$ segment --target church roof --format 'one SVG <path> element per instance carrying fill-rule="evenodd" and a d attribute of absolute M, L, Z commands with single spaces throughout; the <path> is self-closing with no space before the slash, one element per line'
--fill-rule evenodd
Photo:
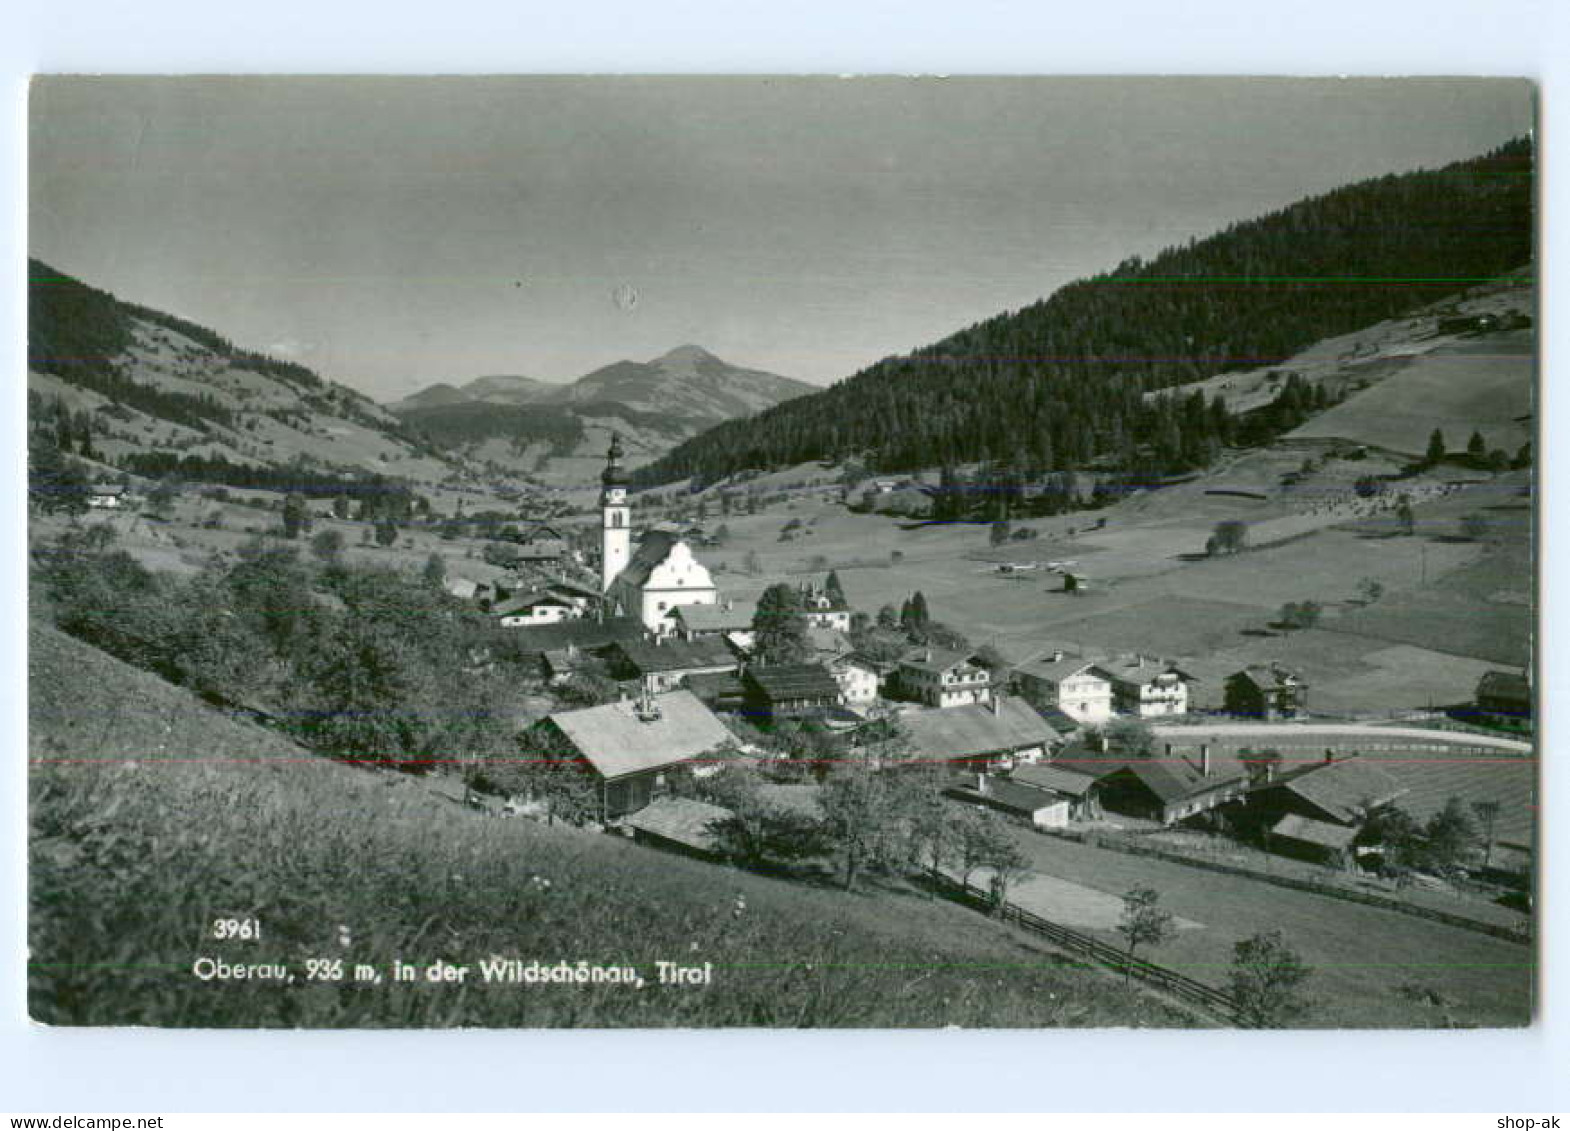
<path fill-rule="evenodd" d="M 645 584 L 652 570 L 664 561 L 679 538 L 671 532 L 658 530 L 648 531 L 616 580 L 630 584 L 636 587 Z"/>

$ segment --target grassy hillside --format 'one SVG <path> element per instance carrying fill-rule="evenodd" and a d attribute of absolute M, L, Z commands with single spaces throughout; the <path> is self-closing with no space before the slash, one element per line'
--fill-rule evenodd
<path fill-rule="evenodd" d="M 1290 438 L 1308 440 L 1343 439 L 1416 457 L 1422 454 L 1434 427 L 1441 428 L 1452 451 L 1461 452 L 1474 429 L 1483 435 L 1488 450 L 1498 449 L 1513 454 L 1536 433 L 1533 409 L 1536 362 L 1536 334 L 1526 330 L 1493 334 L 1399 363 L 1395 372 L 1311 420 L 1290 434 Z"/>
<path fill-rule="evenodd" d="M 892 891 L 857 896 L 796 886 L 659 853 L 605 836 L 474 814 L 439 797 L 409 775 L 358 770 L 317 758 L 267 731 L 219 714 L 186 693 L 44 626 L 33 626 L 30 651 L 31 747 L 29 994 L 31 1015 L 43 1023 L 199 1026 L 1057 1026 L 1194 1024 L 1193 1020 L 1097 972 L 1071 965 L 980 916 L 943 902 Z M 635 966 L 649 985 L 494 985 L 389 982 L 390 962 L 474 964 L 491 956 Z M 286 963 L 295 981 L 201 981 L 191 973 L 199 955 L 234 963 Z M 715 965 L 707 989 L 654 985 L 659 960 Z M 213 942 L 207 925 L 222 916 L 256 917 L 262 940 Z M 349 969 L 343 981 L 310 981 L 307 959 L 341 959 Z M 356 984 L 356 963 L 375 965 L 382 983 Z"/>

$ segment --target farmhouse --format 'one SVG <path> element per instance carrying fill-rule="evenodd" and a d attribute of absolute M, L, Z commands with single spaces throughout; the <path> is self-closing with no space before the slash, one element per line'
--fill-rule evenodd
<path fill-rule="evenodd" d="M 554 578 L 544 585 L 545 590 L 572 603 L 581 610 L 587 610 L 598 605 L 602 596 L 598 591 L 586 585 L 564 578 Z"/>
<path fill-rule="evenodd" d="M 511 627 L 551 624 L 580 616 L 581 611 L 571 602 L 548 592 L 534 592 L 514 596 L 494 604 L 490 611 L 502 627 Z"/>
<path fill-rule="evenodd" d="M 910 738 L 912 759 L 950 765 L 982 772 L 1007 769 L 1041 760 L 1060 743 L 1061 736 L 1039 713 L 1018 697 L 1000 697 L 989 702 L 945 709 L 907 709 L 897 717 Z"/>
<path fill-rule="evenodd" d="M 1478 713 L 1500 723 L 1523 723 L 1531 721 L 1533 714 L 1532 691 L 1529 681 L 1523 674 L 1499 670 L 1486 672 L 1477 685 L 1476 699 Z"/>
<path fill-rule="evenodd" d="M 1074 762 L 1076 768 L 1096 778 L 1100 805 L 1108 811 L 1169 824 L 1209 811 L 1226 802 L 1242 797 L 1250 787 L 1249 770 L 1233 756 L 1214 753 L 1207 741 L 1194 754 L 1132 759 L 1085 758 Z"/>
<path fill-rule="evenodd" d="M 669 690 L 679 685 L 686 676 L 734 673 L 739 669 L 739 660 L 722 640 L 707 638 L 695 641 L 671 640 L 617 642 L 609 648 L 607 656 L 613 678 L 621 680 L 639 680 L 657 691 Z"/>
<path fill-rule="evenodd" d="M 805 664 L 785 664 L 748 668 L 743 679 L 744 710 L 752 720 L 774 722 L 784 719 L 823 715 L 839 702 L 839 683 L 823 664 Z"/>
<path fill-rule="evenodd" d="M 1103 663 L 1100 667 L 1110 677 L 1114 709 L 1119 713 L 1144 718 L 1182 715 L 1187 713 L 1189 684 L 1193 678 L 1174 666 L 1142 656 Z"/>
<path fill-rule="evenodd" d="M 1078 722 L 1092 724 L 1105 722 L 1113 714 L 1113 689 L 1111 677 L 1086 658 L 1058 650 L 1021 665 L 1013 671 L 1020 692 L 1038 706 L 1056 708 Z"/>
<path fill-rule="evenodd" d="M 568 555 L 570 547 L 568 541 L 552 527 L 544 523 L 538 523 L 525 534 L 522 542 L 517 549 L 517 561 L 542 564 L 557 562 Z"/>
<path fill-rule="evenodd" d="M 1227 677 L 1224 683 L 1224 704 L 1227 712 L 1238 716 L 1270 720 L 1294 718 L 1305 712 L 1308 686 L 1298 675 L 1278 665 L 1257 665 L 1246 668 Z"/>
<path fill-rule="evenodd" d="M 1263 823 L 1274 823 L 1283 815 L 1297 815 L 1314 821 L 1347 827 L 1360 825 L 1370 811 L 1396 800 L 1404 791 L 1397 779 L 1374 763 L 1355 757 L 1313 765 L 1299 772 L 1286 774 L 1281 779 L 1256 787 L 1249 796 L 1248 807 Z"/>
<path fill-rule="evenodd" d="M 811 627 L 834 630 L 840 632 L 849 632 L 851 625 L 851 610 L 831 597 L 826 588 L 805 581 L 799 588 L 799 597 L 804 616 Z"/>
<path fill-rule="evenodd" d="M 671 616 L 676 633 L 688 639 L 745 633 L 750 639 L 757 602 L 726 600 L 717 603 L 679 606 Z"/>
<path fill-rule="evenodd" d="M 988 669 L 976 662 L 970 653 L 923 647 L 914 650 L 900 659 L 897 679 L 901 692 L 907 697 L 933 707 L 946 708 L 987 702 L 991 694 L 991 675 Z"/>
<path fill-rule="evenodd" d="M 594 777 L 600 818 L 607 824 L 642 809 L 668 788 L 667 774 L 679 765 L 712 756 L 735 740 L 719 719 L 688 691 L 679 690 L 588 708 L 552 714 L 537 725 L 545 730 L 553 744 L 581 762 Z"/>
<path fill-rule="evenodd" d="M 946 792 L 955 798 L 984 806 L 1026 821 L 1038 828 L 1064 828 L 1070 819 L 1070 803 L 1067 798 L 1055 793 L 1034 788 L 1010 779 L 984 774 L 977 775 L 975 784 L 961 784 L 950 787 Z"/>
<path fill-rule="evenodd" d="M 93 508 L 106 509 L 120 509 L 126 500 L 126 488 L 116 484 L 99 483 L 91 486 L 88 493 L 88 505 Z"/>
<path fill-rule="evenodd" d="M 828 666 L 840 689 L 840 702 L 847 704 L 869 703 L 877 698 L 881 679 L 881 674 L 878 665 L 852 652 L 838 657 L 829 662 Z"/>

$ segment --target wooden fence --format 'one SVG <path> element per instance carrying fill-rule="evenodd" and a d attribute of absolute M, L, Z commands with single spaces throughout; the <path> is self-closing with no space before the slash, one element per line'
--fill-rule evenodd
<path fill-rule="evenodd" d="M 1238 1023 L 1239 1008 L 1231 996 L 1206 984 L 1151 962 L 1127 955 L 1126 951 L 1042 917 L 1006 901 L 997 916 L 1046 938 L 1058 947 L 1096 962 L 1126 976 L 1131 976 L 1153 985 L 1230 1023 Z M 926 874 L 948 896 L 958 902 L 991 913 L 996 907 L 989 892 L 928 867 Z"/>
<path fill-rule="evenodd" d="M 1534 931 L 1530 923 L 1518 928 L 1492 923 L 1382 895 L 1337 886 L 1308 879 L 1278 874 L 1201 858 L 1173 850 L 1143 846 L 1110 836 L 1098 836 L 1093 839 L 1072 830 L 1036 829 L 1040 833 L 1124 854 L 1154 858 L 1203 870 L 1242 877 L 1278 886 L 1394 911 L 1487 935 L 1524 946 L 1534 946 Z"/>

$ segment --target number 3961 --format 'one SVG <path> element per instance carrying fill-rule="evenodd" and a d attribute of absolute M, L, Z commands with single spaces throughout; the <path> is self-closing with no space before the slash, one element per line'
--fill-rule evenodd
<path fill-rule="evenodd" d="M 261 938 L 261 928 L 259 920 L 254 918 L 217 918 L 211 922 L 211 938 L 219 940 L 255 941 Z"/>

